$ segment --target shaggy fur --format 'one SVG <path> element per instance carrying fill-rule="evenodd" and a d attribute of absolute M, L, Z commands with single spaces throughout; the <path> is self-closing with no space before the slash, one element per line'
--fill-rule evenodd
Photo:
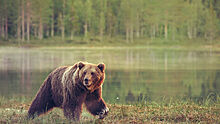
<path fill-rule="evenodd" d="M 102 97 L 102 85 L 104 80 L 105 74 L 104 69 L 105 71 L 105 65 L 103 64 L 96 65 L 94 64 L 80 62 L 72 66 L 67 66 L 59 67 L 49 74 L 42 85 L 39 90 L 28 111 L 28 117 L 33 118 L 47 112 L 55 107 L 63 108 L 64 114 L 67 118 L 75 120 L 79 120 L 82 112 L 82 106 L 84 102 L 87 109 L 91 114 L 95 115 L 99 115 L 100 120 L 105 117 L 109 111 Z"/>

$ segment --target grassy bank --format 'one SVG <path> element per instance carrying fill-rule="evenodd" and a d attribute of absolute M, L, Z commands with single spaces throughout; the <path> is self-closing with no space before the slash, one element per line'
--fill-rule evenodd
<path fill-rule="evenodd" d="M 207 104 L 200 105 L 193 102 L 189 102 L 173 101 L 168 104 L 162 103 L 161 104 L 155 103 L 147 103 L 131 105 L 124 105 L 108 104 L 110 111 L 109 115 L 105 119 L 101 120 L 97 119 L 97 117 L 94 117 L 85 111 L 83 111 L 81 121 L 80 123 L 182 123 L 180 122 L 189 123 L 220 123 L 220 104 L 219 99 L 217 103 Z M 2 97 L 0 100 L 0 123 L 31 123 L 29 124 L 36 123 L 69 123 L 70 121 L 65 118 L 61 109 L 56 108 L 52 111 L 48 113 L 33 120 L 27 120 L 26 115 L 31 101 L 25 98 L 17 99 L 18 98 L 7 99 Z"/>
<path fill-rule="evenodd" d="M 35 47 L 145 47 L 160 48 L 164 48 L 185 49 L 207 49 L 220 50 L 220 39 L 217 39 L 213 41 L 209 41 L 202 39 L 195 39 L 191 40 L 187 39 L 176 40 L 162 39 L 156 38 L 158 39 L 151 39 L 147 38 L 143 39 L 137 39 L 131 42 L 131 40 L 128 44 L 123 38 L 119 37 L 110 38 L 106 38 L 102 41 L 99 40 L 99 38 L 91 38 L 87 40 L 85 40 L 81 37 L 75 37 L 74 40 L 68 39 L 62 40 L 61 37 L 56 37 L 52 38 L 49 38 L 41 40 L 35 40 L 20 42 L 16 41 L 16 39 L 11 39 L 7 41 L 1 41 L 0 39 L 0 46 L 24 47 L 30 48 Z"/>

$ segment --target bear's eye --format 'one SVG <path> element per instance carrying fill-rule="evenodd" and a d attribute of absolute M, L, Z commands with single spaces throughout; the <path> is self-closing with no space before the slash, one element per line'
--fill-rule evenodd
<path fill-rule="evenodd" d="M 91 75 L 94 75 L 94 72 L 91 72 Z"/>
<path fill-rule="evenodd" d="M 87 73 L 86 70 L 83 74 L 85 75 Z"/>

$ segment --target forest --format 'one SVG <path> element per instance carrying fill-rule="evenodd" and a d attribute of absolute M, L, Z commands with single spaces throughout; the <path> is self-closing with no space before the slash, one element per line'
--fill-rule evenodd
<path fill-rule="evenodd" d="M 63 41 L 68 40 L 72 41 L 81 38 L 81 41 L 85 41 L 89 42 L 94 40 L 102 42 L 108 39 L 116 39 L 125 43 L 137 42 L 138 39 L 161 39 L 173 42 L 177 40 L 188 41 L 192 41 L 196 39 L 201 39 L 208 42 L 219 39 L 220 29 L 220 0 L 0 0 L 0 41 L 6 43 L 11 41 L 16 42 L 23 42 L 27 43 L 33 40 L 41 40 L 55 37 L 59 37 Z"/>

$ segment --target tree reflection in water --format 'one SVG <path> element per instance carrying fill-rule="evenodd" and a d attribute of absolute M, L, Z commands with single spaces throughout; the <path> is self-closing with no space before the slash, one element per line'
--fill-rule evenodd
<path fill-rule="evenodd" d="M 191 99 L 199 102 L 203 102 L 207 100 L 215 101 L 220 94 L 220 78 L 219 53 L 215 52 L 212 53 L 200 51 L 180 51 L 164 50 L 142 49 L 111 49 L 107 50 L 101 49 L 98 50 L 94 49 L 87 50 L 83 49 L 71 50 L 42 50 L 40 51 L 32 49 L 9 49 L 0 52 L 0 94 L 5 97 L 16 96 L 25 96 L 34 97 L 41 84 L 48 74 L 55 68 L 64 65 L 70 65 L 78 61 L 87 61 L 95 63 L 104 62 L 106 65 L 106 78 L 103 87 L 103 96 L 106 101 L 110 103 L 124 103 L 122 104 L 130 103 L 143 102 L 160 101 L 166 98 L 174 98 Z"/>

